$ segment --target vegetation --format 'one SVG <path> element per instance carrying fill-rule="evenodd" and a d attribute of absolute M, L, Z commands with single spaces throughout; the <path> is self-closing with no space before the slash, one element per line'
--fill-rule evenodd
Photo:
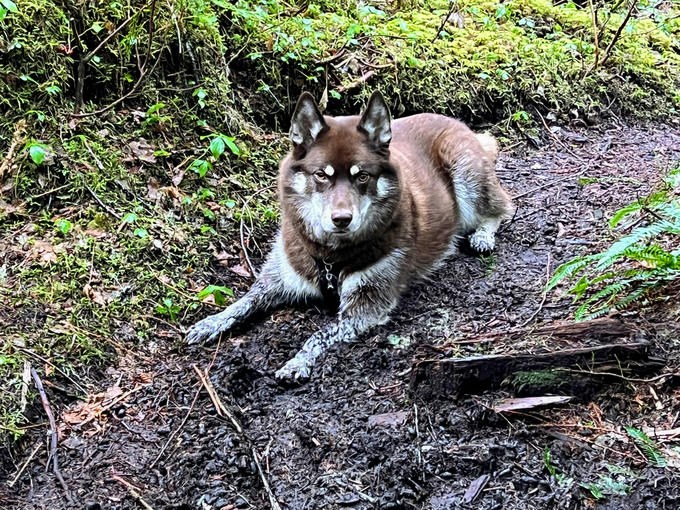
<path fill-rule="evenodd" d="M 579 256 L 558 267 L 547 287 L 547 292 L 565 279 L 577 280 L 568 292 L 574 295 L 574 299 L 583 301 L 576 312 L 576 320 L 582 320 L 597 317 L 624 308 L 646 296 L 650 293 L 680 280 L 680 167 L 669 173 L 661 189 L 624 207 L 615 213 L 608 224 L 613 229 L 618 227 L 623 231 L 633 229 L 630 233 L 618 239 L 606 250 L 598 253 Z"/>
<path fill-rule="evenodd" d="M 548 0 L 460 1 L 427 0 L 368 5 L 339 0 L 294 5 L 278 0 L 172 0 L 165 2 L 130 0 L 90 4 L 44 0 L 0 0 L 0 332 L 0 379 L 7 382 L 0 403 L 0 432 L 21 435 L 27 390 L 22 374 L 29 363 L 60 374 L 70 392 L 86 391 L 90 377 L 80 368 L 83 361 L 95 367 L 116 354 L 154 352 L 158 334 L 177 341 L 199 307 L 228 305 L 233 291 L 212 280 L 210 265 L 226 265 L 239 275 L 248 275 L 250 260 L 262 254 L 253 240 L 277 220 L 272 188 L 277 162 L 287 147 L 284 135 L 291 102 L 302 89 L 312 90 L 333 113 L 352 112 L 372 88 L 381 87 L 398 114 L 424 110 L 453 114 L 474 121 L 498 121 L 519 130 L 531 130 L 535 113 L 585 119 L 612 111 L 647 117 L 676 112 L 680 105 L 680 19 L 673 3 L 640 1 L 632 3 L 595 2 L 594 11 L 572 1 L 555 5 Z"/>

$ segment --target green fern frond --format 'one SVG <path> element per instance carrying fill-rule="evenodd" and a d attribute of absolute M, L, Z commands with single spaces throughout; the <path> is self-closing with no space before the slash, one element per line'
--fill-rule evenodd
<path fill-rule="evenodd" d="M 658 448 L 655 442 L 646 434 L 641 430 L 634 427 L 626 427 L 626 431 L 640 449 L 651 464 L 658 467 L 665 467 L 667 463 L 665 458 L 662 453 Z"/>
<path fill-rule="evenodd" d="M 546 292 L 564 279 L 574 282 L 568 292 L 574 296 L 574 302 L 584 300 L 574 314 L 577 320 L 591 319 L 625 307 L 641 299 L 650 292 L 663 287 L 680 278 L 680 208 L 680 200 L 678 196 L 680 185 L 680 167 L 669 174 L 662 189 L 624 207 L 615 213 L 610 222 L 612 229 L 633 212 L 643 211 L 647 213 L 643 217 L 648 223 L 637 227 L 630 233 L 617 240 L 605 251 L 577 257 L 559 266 L 546 287 Z"/>

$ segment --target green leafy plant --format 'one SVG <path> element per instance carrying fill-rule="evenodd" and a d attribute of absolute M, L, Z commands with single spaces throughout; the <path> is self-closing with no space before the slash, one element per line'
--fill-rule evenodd
<path fill-rule="evenodd" d="M 658 467 L 666 467 L 666 459 L 653 440 L 641 430 L 634 427 L 626 427 L 626 431 L 645 456 L 651 465 Z"/>
<path fill-rule="evenodd" d="M 575 301 L 585 299 L 575 313 L 576 320 L 584 320 L 603 315 L 611 311 L 624 308 L 651 292 L 680 279 L 680 167 L 669 173 L 661 189 L 618 210 L 609 221 L 612 230 L 626 220 L 630 220 L 625 228 L 634 228 L 631 232 L 617 240 L 606 251 L 577 257 L 559 266 L 547 286 L 546 293 L 563 280 L 577 280 L 568 292 L 574 295 Z"/>
<path fill-rule="evenodd" d="M 29 155 L 34 163 L 38 165 L 42 164 L 46 156 L 49 149 L 47 145 L 37 142 L 33 142 L 28 145 L 28 149 Z"/>
<path fill-rule="evenodd" d="M 167 315 L 172 322 L 176 321 L 178 315 L 180 311 L 180 307 L 174 304 L 171 298 L 168 297 L 163 299 L 162 304 L 159 304 L 156 308 L 157 312 L 162 315 Z"/>
<path fill-rule="evenodd" d="M 201 301 L 210 295 L 213 296 L 216 304 L 222 306 L 226 305 L 226 296 L 233 297 L 233 293 L 232 289 L 223 286 L 213 285 L 209 285 L 206 287 L 197 294 L 197 299 Z"/>

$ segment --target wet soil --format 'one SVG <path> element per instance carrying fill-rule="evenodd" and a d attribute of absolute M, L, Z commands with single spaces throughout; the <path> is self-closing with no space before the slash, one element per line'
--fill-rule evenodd
<path fill-rule="evenodd" d="M 552 293 L 540 307 L 547 272 L 576 254 L 603 247 L 612 239 L 605 221 L 616 209 L 645 194 L 680 157 L 680 130 L 664 125 L 609 125 L 586 129 L 571 128 L 539 149 L 521 144 L 504 151 L 499 162 L 499 177 L 517 199 L 518 211 L 513 221 L 501 227 L 496 255 L 488 259 L 462 254 L 451 260 L 429 280 L 410 288 L 390 322 L 353 345 L 343 345 L 329 353 L 308 382 L 295 386 L 279 385 L 272 374 L 295 353 L 307 336 L 331 319 L 318 309 L 281 310 L 218 344 L 191 349 L 182 346 L 177 332 L 159 325 L 157 350 L 136 349 L 123 355 L 101 378 L 101 391 L 118 386 L 124 393 L 137 388 L 97 419 L 83 424 L 68 424 L 62 417 L 70 410 L 56 405 L 61 434 L 59 463 L 74 502 L 70 503 L 47 466 L 46 447 L 40 448 L 12 489 L 0 488 L 5 508 L 38 509 L 84 508 L 225 509 L 245 508 L 324 509 L 405 509 L 680 508 L 680 474 L 677 467 L 651 467 L 622 430 L 627 425 L 668 430 L 678 426 L 680 392 L 672 385 L 634 382 L 606 385 L 590 396 L 557 408 L 542 409 L 505 419 L 487 410 L 493 400 L 508 395 L 507 390 L 424 400 L 409 389 L 409 373 L 414 359 L 426 346 L 531 324 L 566 319 L 574 312 L 569 300 Z M 677 332 L 670 321 L 671 307 L 640 313 L 629 311 L 625 319 L 637 322 L 654 344 L 654 350 L 677 369 Z M 31 451 L 44 440 L 39 428 L 4 458 L 3 475 L 12 480 Z M 528 350 L 532 339 L 508 344 L 500 337 L 498 343 L 459 345 L 456 356 Z M 580 485 L 600 481 L 604 475 L 624 482 L 627 488 L 598 502 Z M 219 398 L 243 427 L 240 433 L 228 417 L 221 416 L 191 366 L 206 370 Z M 217 280 L 243 292 L 250 281 L 218 269 Z M 486 483 L 471 504 L 465 494 L 472 483 L 484 474 Z M 679 444 L 658 439 L 667 449 Z"/>

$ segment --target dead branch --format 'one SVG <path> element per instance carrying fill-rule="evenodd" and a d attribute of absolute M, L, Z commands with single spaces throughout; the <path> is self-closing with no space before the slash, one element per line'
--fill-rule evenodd
<path fill-rule="evenodd" d="M 154 510 L 152 506 L 151 506 L 144 500 L 139 492 L 140 489 L 116 474 L 111 474 L 111 478 L 117 481 L 123 485 L 127 488 L 130 494 L 141 506 L 147 510 Z"/>
<path fill-rule="evenodd" d="M 618 28 L 612 40 L 606 49 L 605 54 L 602 60 L 600 65 L 604 65 L 607 61 L 611 55 L 614 46 L 620 37 L 623 30 L 628 23 L 633 13 L 636 8 L 637 4 L 635 0 L 631 0 L 629 8 L 625 17 L 621 24 Z"/>
<path fill-rule="evenodd" d="M 214 405 L 219 416 L 226 417 L 230 420 L 232 424 L 238 433 L 242 433 L 243 431 L 242 427 L 231 411 L 223 404 L 206 373 L 202 372 L 197 365 L 192 364 L 192 367 L 198 376 L 200 381 L 207 391 Z"/>
<path fill-rule="evenodd" d="M 529 353 L 501 355 L 489 355 L 460 358 L 428 359 L 416 362 L 411 375 L 411 386 L 416 390 L 429 396 L 438 394 L 455 395 L 465 392 L 477 393 L 485 389 L 498 387 L 510 374 L 523 371 L 568 370 L 572 367 L 585 377 L 589 376 L 608 377 L 613 373 L 612 366 L 618 367 L 619 375 L 624 370 L 637 373 L 650 373 L 663 367 L 665 362 L 655 359 L 649 359 L 647 355 L 650 344 L 647 340 L 638 342 L 581 347 L 537 354 Z"/>
<path fill-rule="evenodd" d="M 52 471 L 62 487 L 69 502 L 72 506 L 73 502 L 69 490 L 59 468 L 57 451 L 58 437 L 56 422 L 48 399 L 41 380 L 35 369 L 31 367 L 31 373 L 39 393 L 42 404 L 49 421 L 51 438 L 50 441 L 50 456 L 52 460 Z"/>
<path fill-rule="evenodd" d="M 29 455 L 22 465 L 12 481 L 7 485 L 11 488 L 19 479 L 21 475 L 24 471 L 37 452 L 42 448 L 43 444 L 42 442 L 39 442 Z"/>

